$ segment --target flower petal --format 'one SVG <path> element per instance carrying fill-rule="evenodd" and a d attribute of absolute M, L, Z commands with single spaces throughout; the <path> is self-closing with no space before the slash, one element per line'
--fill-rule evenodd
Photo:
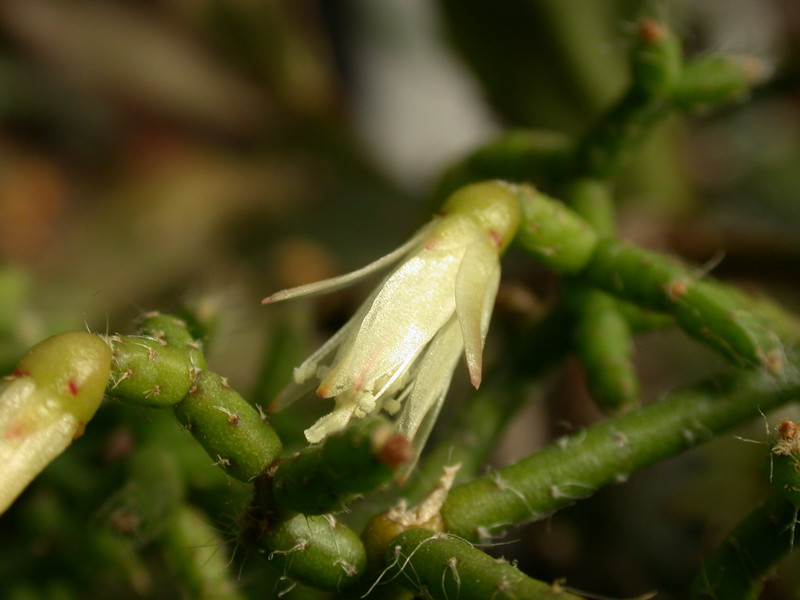
<path fill-rule="evenodd" d="M 310 393 L 316 386 L 318 382 L 314 379 L 310 379 L 299 384 L 293 381 L 288 383 L 273 399 L 267 408 L 268 413 L 278 412 L 284 410 L 296 401 Z"/>
<path fill-rule="evenodd" d="M 482 352 L 489 321 L 500 279 L 500 267 L 497 252 L 487 240 L 482 239 L 470 245 L 465 254 L 459 269 L 455 285 L 455 295 L 456 309 L 463 338 L 465 355 L 472 385 L 478 389 L 482 376 Z"/>
<path fill-rule="evenodd" d="M 350 328 L 351 330 L 355 319 L 351 319 L 317 350 L 299 366 L 294 369 L 293 376 L 293 381 L 289 382 L 276 396 L 269 405 L 267 412 L 277 412 L 283 410 L 313 390 L 318 384 L 317 371 L 321 362 L 329 358 L 335 351 L 340 342 L 346 335 Z"/>
<path fill-rule="evenodd" d="M 335 408 L 329 413 L 323 416 L 313 425 L 304 431 L 304 435 L 309 443 L 319 443 L 326 437 L 345 428 L 356 412 L 359 407 L 358 396 L 355 393 L 337 398 Z"/>
<path fill-rule="evenodd" d="M 413 388 L 403 402 L 403 406 L 397 421 L 399 431 L 414 442 L 415 447 L 421 448 L 425 440 L 417 440 L 416 435 L 421 424 L 430 410 L 442 402 L 450 384 L 455 368 L 463 350 L 460 327 L 454 316 L 439 332 L 420 358 L 417 372 L 412 384 Z M 426 437 L 429 432 L 424 432 Z"/>
<path fill-rule="evenodd" d="M 319 374 L 320 365 L 328 361 L 342 344 L 347 345 L 351 338 L 357 334 L 359 325 L 369 308 L 371 300 L 378 294 L 377 289 L 370 296 L 366 302 L 362 304 L 350 320 L 300 365 L 293 370 L 293 381 L 287 384 L 272 401 L 267 410 L 269 412 L 277 412 L 286 408 L 316 388 L 320 380 Z M 325 395 L 324 390 L 318 394 L 323 397 L 330 397 Z"/>
<path fill-rule="evenodd" d="M 340 276 L 280 291 L 262 299 L 261 304 L 270 304 L 302 296 L 310 297 L 336 291 L 353 284 L 360 280 L 365 278 L 376 272 L 397 262 L 406 254 L 419 244 L 426 235 L 432 223 L 422 228 L 404 244 L 395 250 L 360 269 Z"/>
<path fill-rule="evenodd" d="M 383 284 L 363 320 L 355 340 L 342 347 L 347 353 L 337 357 L 332 371 L 322 384 L 327 398 L 349 389 L 372 391 L 376 385 L 382 385 L 384 377 L 392 377 L 400 370 L 407 369 L 414 359 L 455 312 L 453 286 L 463 252 L 431 250 L 421 250 L 418 254 L 405 261 Z"/>

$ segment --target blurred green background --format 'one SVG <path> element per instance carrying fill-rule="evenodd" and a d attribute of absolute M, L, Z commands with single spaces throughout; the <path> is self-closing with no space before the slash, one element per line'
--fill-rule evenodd
<path fill-rule="evenodd" d="M 797 311 L 800 255 L 800 6 L 795 0 L 690 0 L 654 2 L 623 0 L 267 0 L 6 0 L 0 3 L 0 364 L 7 373 L 24 350 L 47 335 L 70 328 L 128 332 L 142 310 L 172 311 L 186 302 L 215 322 L 209 364 L 244 393 L 267 394 L 281 383 L 258 381 L 267 348 L 289 326 L 300 356 L 343 321 L 365 292 L 362 287 L 298 307 L 259 307 L 258 299 L 278 289 L 326 277 L 366 263 L 394 247 L 434 210 L 427 199 L 442 169 L 505 128 L 524 126 L 581 134 L 624 90 L 628 79 L 626 58 L 636 18 L 646 14 L 664 20 L 683 38 L 689 56 L 714 51 L 754 55 L 774 72 L 748 102 L 714 115 L 669 119 L 652 134 L 617 184 L 621 235 L 652 248 L 673 252 L 749 289 L 772 294 Z M 137 443 L 158 433 L 194 471 L 189 494 L 228 540 L 235 538 L 235 517 L 248 497 L 245 487 L 227 481 L 165 415 L 113 405 L 102 409 L 83 438 L 0 519 L 0 598 L 172 598 L 184 593 L 164 565 L 156 544 L 158 519 L 133 544 L 143 563 L 99 559 L 83 538 L 83 527 L 107 528 Z M 764 494 L 765 447 L 728 439 L 649 471 L 530 528 L 518 530 L 495 552 L 515 556 L 523 570 L 545 581 L 564 576 L 572 586 L 619 598 L 658 588 L 680 598 L 702 554 Z M 587 400 L 578 367 L 568 361 L 548 394 L 519 417 L 494 459 L 499 465 L 529 453 L 566 430 L 600 418 Z M 657 333 L 638 340 L 638 363 L 648 399 L 720 367 L 711 356 L 678 334 Z M 554 292 L 548 272 L 511 252 L 496 317 L 506 323 Z M 281 589 L 263 561 L 239 554 L 232 567 L 250 597 L 271 597 Z M 790 598 L 797 579 L 790 574 L 769 585 L 764 598 Z M 502 328 L 488 347 L 502 361 Z M 743 436 L 764 439 L 761 422 Z"/>

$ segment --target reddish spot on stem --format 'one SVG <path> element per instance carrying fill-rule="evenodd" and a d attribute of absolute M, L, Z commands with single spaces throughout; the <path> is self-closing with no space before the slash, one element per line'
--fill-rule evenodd
<path fill-rule="evenodd" d="M 75 396 L 78 394 L 79 390 L 79 386 L 77 382 L 73 380 L 69 380 L 67 384 L 67 391 L 70 395 Z"/>
<path fill-rule="evenodd" d="M 17 366 L 12 373 L 12 377 L 21 377 L 30 375 L 30 373 L 18 367 Z"/>
<path fill-rule="evenodd" d="M 16 422 L 7 428 L 4 435 L 5 439 L 12 440 L 23 436 L 25 432 L 25 429 L 22 423 Z"/>
<path fill-rule="evenodd" d="M 377 458 L 381 462 L 393 468 L 395 468 L 400 465 L 411 461 L 413 457 L 413 452 L 412 447 L 408 439 L 400 433 L 396 433 L 388 439 L 380 450 Z"/>

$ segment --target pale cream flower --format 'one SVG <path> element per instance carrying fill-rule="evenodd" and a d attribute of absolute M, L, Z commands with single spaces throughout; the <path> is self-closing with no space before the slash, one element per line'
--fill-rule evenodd
<path fill-rule="evenodd" d="M 275 399 L 269 410 L 280 410 L 315 388 L 317 396 L 334 399 L 335 408 L 304 432 L 308 442 L 316 443 L 347 425 L 349 421 L 382 410 L 394 416 L 400 432 L 413 441 L 418 450 L 424 443 L 442 404 L 460 356 L 464 353 L 472 384 L 477 388 L 481 380 L 483 347 L 500 278 L 499 257 L 513 238 L 519 223 L 518 188 L 502 182 L 489 182 L 468 186 L 451 195 L 440 213 L 401 247 L 369 265 L 346 275 L 279 292 L 262 300 L 266 304 L 302 296 L 316 295 L 337 290 L 394 264 L 394 268 L 344 326 L 294 371 L 293 380 Z"/>

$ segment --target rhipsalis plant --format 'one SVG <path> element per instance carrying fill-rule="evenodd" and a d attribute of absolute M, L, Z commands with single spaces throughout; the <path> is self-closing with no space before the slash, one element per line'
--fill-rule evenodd
<path fill-rule="evenodd" d="M 303 360 L 293 318 L 272 330 L 267 346 L 274 351 L 251 394 L 207 356 L 209 342 L 236 332 L 211 326 L 218 317 L 190 298 L 175 314 L 145 313 L 129 333 L 60 332 L 27 350 L 0 389 L 0 514 L 40 537 L 48 530 L 57 553 L 74 537 L 91 565 L 104 559 L 138 596 L 150 596 L 166 577 L 191 598 L 322 597 L 529 599 L 596 597 L 531 558 L 495 542 L 503 536 L 528 537 L 523 525 L 546 518 L 642 471 L 800 399 L 800 320 L 790 308 L 710 275 L 707 268 L 625 238 L 618 219 L 616 182 L 654 128 L 670 115 L 711 111 L 743 100 L 767 72 L 755 59 L 715 55 L 685 58 L 680 39 L 661 23 L 647 18 L 638 24 L 631 53 L 628 89 L 579 136 L 517 127 L 478 147 L 444 173 L 434 186 L 435 213 L 398 248 L 355 271 L 278 291 L 264 298 L 262 311 L 279 319 L 280 310 L 310 311 L 299 299 L 333 293 L 385 272 L 352 315 L 335 321 L 334 333 Z M 763 453 L 770 466 L 752 475 L 766 499 L 738 524 L 678 588 L 695 598 L 756 598 L 771 571 L 794 550 L 800 493 L 800 436 L 796 422 L 785 417 Z M 547 389 L 564 359 L 584 380 L 590 424 L 494 467 L 488 458 L 531 397 Z M 682 331 L 686 347 L 705 352 L 706 376 L 695 382 L 646 393 L 635 335 L 652 329 Z M 535 272 L 547 285 L 502 285 L 501 262 L 511 248 L 511 273 Z M 53 589 L 19 584 L 10 588 L 13 598 L 42 597 Z M 79 514 L 86 527 L 71 524 L 69 513 L 86 496 L 93 505 Z M 451 384 L 466 401 L 445 405 Z M 77 583 L 92 579 L 73 559 Z M 628 592 L 651 598 L 652 589 L 623 587 Z M 80 586 L 69 586 L 63 597 L 80 597 Z M 66 448 L 87 429 L 94 437 Z M 13 577 L 12 568 L 0 567 L 0 581 Z"/>

